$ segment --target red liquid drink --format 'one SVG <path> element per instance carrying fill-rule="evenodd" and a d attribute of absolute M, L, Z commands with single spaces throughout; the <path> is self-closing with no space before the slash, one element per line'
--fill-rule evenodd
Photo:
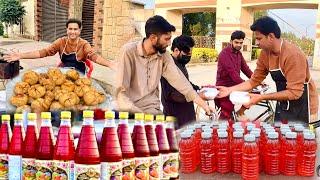
<path fill-rule="evenodd" d="M 278 133 L 276 132 L 272 132 L 268 134 L 268 139 L 265 148 L 265 158 L 264 165 L 265 173 L 269 175 L 276 175 L 280 174 L 280 146 L 278 138 Z"/>
<path fill-rule="evenodd" d="M 150 153 L 150 157 L 149 176 L 150 176 L 149 179 L 152 180 L 159 180 L 160 178 L 160 160 L 159 149 L 156 137 L 155 130 L 154 126 L 153 125 L 154 116 L 150 114 L 146 114 L 145 117 L 145 128 L 148 145 Z"/>
<path fill-rule="evenodd" d="M 246 136 L 245 134 L 245 140 L 242 152 L 243 152 L 242 157 L 242 177 L 244 180 L 259 179 L 259 149 L 257 144 L 255 141 L 255 136 L 251 134 L 247 134 Z"/>
<path fill-rule="evenodd" d="M 53 166 L 52 170 L 53 172 L 52 179 L 74 179 L 74 158 L 75 150 L 73 142 L 73 136 L 71 130 L 71 112 L 67 111 L 62 111 L 61 114 L 61 121 L 59 130 L 56 144 L 54 148 L 53 160 Z"/>
<path fill-rule="evenodd" d="M 217 153 L 217 172 L 224 174 L 230 172 L 231 168 L 231 162 L 230 155 L 231 155 L 229 147 L 228 134 L 226 131 L 219 131 L 218 129 L 218 136 Z"/>
<path fill-rule="evenodd" d="M 8 164 L 8 152 L 11 138 L 12 134 L 10 124 L 10 115 L 3 115 L 1 116 L 2 120 L 2 123 L 0 131 L 0 161 L 1 159 L 0 168 L 0 179 L 8 179 L 8 173 L 9 169 Z"/>
<path fill-rule="evenodd" d="M 300 147 L 301 149 L 302 154 L 301 155 L 299 158 L 298 170 L 298 174 L 302 176 L 313 176 L 315 172 L 314 173 L 315 168 L 316 156 L 317 144 L 315 140 L 315 134 L 313 133 L 304 133 L 304 142 L 302 146 Z"/>
<path fill-rule="evenodd" d="M 21 172 L 22 166 L 22 147 L 24 135 L 23 131 L 22 122 L 22 114 L 15 114 L 14 117 L 14 123 L 13 134 L 11 140 L 11 142 L 9 148 L 9 179 L 21 179 L 22 177 L 22 170 Z"/>
<path fill-rule="evenodd" d="M 121 180 L 122 178 L 122 156 L 121 149 L 118 137 L 117 130 L 114 118 L 115 118 L 115 115 L 113 111 L 109 111 L 105 112 L 105 123 L 103 131 L 103 133 L 100 145 L 100 149 L 101 169 L 101 179 L 117 179 Z"/>
<path fill-rule="evenodd" d="M 28 122 L 27 126 L 25 139 L 23 143 L 22 154 L 22 164 L 23 162 L 22 169 L 22 178 L 23 180 L 34 179 L 36 178 L 36 172 L 37 172 L 35 164 L 36 152 L 37 143 L 38 135 L 36 124 L 37 117 L 36 113 L 28 113 Z"/>
<path fill-rule="evenodd" d="M 74 162 L 75 160 L 75 179 L 82 179 L 99 178 L 101 169 L 99 152 L 96 135 L 95 133 L 93 121 L 94 115 L 93 111 L 83 111 L 83 122 L 81 131 L 78 143 L 76 150 L 75 157 Z"/>
<path fill-rule="evenodd" d="M 201 136 L 202 131 L 201 126 L 201 124 L 196 124 L 194 125 L 195 127 L 195 132 L 194 134 L 196 146 L 195 145 L 196 151 L 196 158 L 195 161 L 196 159 L 195 163 L 197 167 L 198 166 L 200 165 L 200 152 Z"/>
<path fill-rule="evenodd" d="M 171 167 L 170 162 L 170 149 L 168 140 L 167 135 L 165 130 L 164 121 L 165 117 L 162 115 L 157 115 L 156 118 L 157 123 L 155 128 L 160 155 L 161 159 L 160 168 L 160 175 L 161 179 L 169 179 L 170 177 L 171 172 L 170 167 Z M 201 131 L 201 126 L 200 128 L 200 133 Z"/>
<path fill-rule="evenodd" d="M 170 150 L 170 159 L 171 165 L 170 169 L 171 173 L 170 175 L 170 179 L 177 179 L 179 176 L 179 172 L 178 174 L 179 168 L 179 149 L 176 136 L 174 124 L 175 118 L 172 116 L 167 116 L 166 119 L 166 123 L 167 127 L 166 128 L 166 132 L 168 139 Z M 211 132 L 209 133 L 212 133 L 212 129 Z"/>
<path fill-rule="evenodd" d="M 260 134 L 261 130 L 259 129 L 254 128 L 250 133 L 251 134 L 253 134 L 255 136 L 256 142 L 258 146 L 259 150 L 259 173 L 263 171 L 263 154 L 264 154 L 262 145 L 263 145 L 260 138 Z"/>
<path fill-rule="evenodd" d="M 54 138 L 53 136 L 51 120 L 51 113 L 49 112 L 42 112 L 41 115 L 41 119 L 42 119 L 39 137 L 37 144 L 36 165 L 37 170 L 36 177 L 38 179 L 45 179 L 52 178 L 52 172 L 51 167 L 53 163 Z"/>
<path fill-rule="evenodd" d="M 283 161 L 284 161 L 284 165 L 283 174 L 288 176 L 292 176 L 296 175 L 297 163 L 297 144 L 296 140 L 297 134 L 294 132 L 287 132 L 286 134 L 286 138 L 285 145 Z"/>
<path fill-rule="evenodd" d="M 184 132 L 182 133 L 181 134 L 181 139 L 179 143 L 179 147 L 180 151 L 179 156 L 180 154 L 181 172 L 184 173 L 192 173 L 196 170 L 194 167 L 194 160 L 195 156 L 194 151 L 196 150 L 192 147 L 194 147 L 193 139 L 192 141 L 191 134 L 188 132 Z"/>
<path fill-rule="evenodd" d="M 117 129 L 120 145 L 121 148 L 123 161 L 122 162 L 122 180 L 131 180 L 135 179 L 135 173 L 134 169 L 135 165 L 135 154 L 131 136 L 130 137 L 130 132 L 128 122 L 128 116 L 129 116 L 128 112 L 119 112 L 119 122 L 118 129 Z"/>
<path fill-rule="evenodd" d="M 210 132 L 202 132 L 201 149 L 200 171 L 205 174 L 209 174 L 214 172 L 215 170 L 216 172 L 216 164 L 214 164 L 214 160 L 215 156 L 213 146 L 212 133 Z"/>
<path fill-rule="evenodd" d="M 241 174 L 242 172 L 242 150 L 244 142 L 243 137 L 243 133 L 238 131 L 235 131 L 233 134 L 233 140 L 231 146 L 231 150 L 232 166 L 232 170 L 234 173 Z"/>
<path fill-rule="evenodd" d="M 135 156 L 135 175 L 136 179 L 149 179 L 149 161 L 150 153 L 147 140 L 144 124 L 144 114 L 142 113 L 136 113 L 135 116 L 135 124 L 133 129 L 132 138 L 134 148 Z"/>

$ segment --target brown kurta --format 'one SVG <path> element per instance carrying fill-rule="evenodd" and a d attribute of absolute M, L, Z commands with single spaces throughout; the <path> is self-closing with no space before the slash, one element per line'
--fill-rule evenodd
<path fill-rule="evenodd" d="M 270 70 L 278 69 L 280 68 L 284 75 L 287 81 L 286 90 L 279 92 L 285 96 L 289 100 L 294 100 L 298 99 L 302 95 L 304 88 L 304 83 L 309 82 L 309 89 L 310 97 L 309 95 L 310 111 L 311 115 L 314 115 L 318 113 L 318 96 L 315 84 L 311 77 L 308 65 L 307 60 L 303 52 L 296 46 L 284 40 L 281 50 L 280 57 L 273 54 L 268 51 L 262 50 L 261 54 L 257 62 L 257 66 L 250 80 L 249 81 L 253 87 L 259 85 L 265 78 L 268 74 Z"/>

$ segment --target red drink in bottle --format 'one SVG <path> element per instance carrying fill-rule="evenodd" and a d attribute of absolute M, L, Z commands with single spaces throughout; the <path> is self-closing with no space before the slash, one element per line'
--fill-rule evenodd
<path fill-rule="evenodd" d="M 280 146 L 278 138 L 278 133 L 276 132 L 270 132 L 268 135 L 268 139 L 266 144 L 265 147 L 265 158 L 264 165 L 265 173 L 269 175 L 276 175 L 280 174 Z"/>
<path fill-rule="evenodd" d="M 21 179 L 22 177 L 22 151 L 22 147 L 24 135 L 22 124 L 22 118 L 23 118 L 22 114 L 14 114 L 14 123 L 13 134 L 11 140 L 11 142 L 9 148 L 9 179 Z"/>
<path fill-rule="evenodd" d="M 156 118 L 157 123 L 155 128 L 160 155 L 161 159 L 160 168 L 160 175 L 161 179 L 169 179 L 170 177 L 171 170 L 170 169 L 170 149 L 167 136 L 165 129 L 164 123 L 164 119 L 165 119 L 163 115 L 157 115 Z M 200 127 L 200 131 L 201 133 L 201 129 Z"/>
<path fill-rule="evenodd" d="M 83 111 L 83 122 L 79 139 L 75 154 L 75 159 L 74 157 L 75 165 L 75 179 L 91 179 L 89 178 L 99 179 L 100 175 L 101 168 L 100 163 L 100 159 L 98 145 L 93 123 L 94 113 L 93 111 Z"/>
<path fill-rule="evenodd" d="M 132 138 L 134 148 L 135 156 L 135 175 L 136 179 L 149 179 L 149 161 L 150 153 L 149 149 L 145 130 L 144 125 L 144 114 L 142 113 L 136 113 L 135 116 L 135 124 L 133 129 Z"/>
<path fill-rule="evenodd" d="M 130 137 L 130 132 L 128 122 L 128 116 L 129 116 L 128 112 L 119 112 L 119 122 L 118 129 L 117 129 L 120 145 L 121 148 L 123 161 L 122 162 L 122 180 L 131 180 L 135 179 L 134 173 L 135 161 L 135 156 L 134 149 L 131 136 Z"/>
<path fill-rule="evenodd" d="M 103 133 L 100 145 L 100 149 L 101 169 L 101 179 L 117 179 L 121 180 L 122 176 L 122 156 L 121 149 L 118 137 L 117 130 L 114 118 L 115 118 L 115 113 L 112 111 L 109 111 L 105 112 L 105 123 L 103 131 Z"/>
<path fill-rule="evenodd" d="M 194 167 L 194 160 L 195 156 L 194 151 L 196 150 L 192 147 L 194 147 L 194 143 L 191 137 L 191 133 L 187 132 L 183 132 L 182 134 L 181 132 L 181 139 L 179 143 L 179 147 L 180 151 L 179 156 L 180 154 L 181 172 L 184 173 L 191 173 L 195 171 L 196 170 Z"/>
<path fill-rule="evenodd" d="M 230 172 L 231 168 L 230 150 L 229 148 L 228 133 L 225 131 L 219 131 L 218 129 L 218 136 L 217 153 L 217 172 L 224 174 Z"/>
<path fill-rule="evenodd" d="M 243 137 L 243 133 L 238 131 L 235 131 L 233 134 L 233 140 L 231 146 L 231 150 L 232 166 L 232 170 L 234 173 L 241 174 L 242 172 L 242 149 L 244 142 Z"/>
<path fill-rule="evenodd" d="M 244 140 L 245 140 L 242 152 L 242 178 L 245 180 L 252 180 L 259 179 L 259 149 L 257 144 L 255 140 L 255 136 L 251 134 L 247 134 L 246 136 L 245 134 Z"/>
<path fill-rule="evenodd" d="M 302 154 L 301 155 L 299 158 L 300 159 L 298 165 L 298 174 L 302 176 L 313 176 L 315 172 L 314 173 L 315 168 L 316 156 L 317 144 L 315 140 L 315 134 L 313 133 L 304 133 L 304 142 L 302 146 L 300 146 Z"/>
<path fill-rule="evenodd" d="M 145 128 L 148 145 L 150 153 L 150 161 L 149 172 L 150 180 L 159 180 L 160 178 L 160 162 L 159 149 L 156 137 L 154 125 L 153 124 L 154 116 L 150 114 L 146 114 L 145 117 Z"/>
<path fill-rule="evenodd" d="M 28 113 L 28 122 L 27 126 L 25 139 L 23 143 L 22 154 L 23 167 L 22 172 L 22 179 L 24 180 L 31 179 L 35 179 L 36 177 L 36 172 L 37 172 L 35 164 L 36 152 L 38 134 L 36 124 L 37 117 L 36 113 Z"/>
<path fill-rule="evenodd" d="M 171 173 L 170 175 L 170 179 L 177 179 L 179 175 L 178 171 L 179 169 L 179 149 L 176 137 L 175 129 L 174 124 L 175 118 L 172 116 L 167 116 L 166 119 L 166 131 L 168 139 L 170 150 L 170 165 L 171 165 L 170 169 Z M 211 132 L 209 133 L 212 133 L 212 129 Z"/>
<path fill-rule="evenodd" d="M 11 138 L 12 134 L 10 124 L 10 115 L 3 115 L 1 116 L 2 120 L 2 123 L 0 131 L 0 161 L 1 159 L 0 168 L 0 179 L 8 179 L 8 173 L 9 169 L 8 164 L 8 152 Z"/>
<path fill-rule="evenodd" d="M 283 174 L 288 176 L 292 176 L 296 175 L 297 163 L 297 144 L 296 140 L 297 134 L 294 132 L 287 132 L 286 135 L 285 147 L 284 151 L 284 155 L 283 159 L 284 161 L 284 165 Z"/>
<path fill-rule="evenodd" d="M 49 112 L 42 112 L 41 115 L 41 119 L 42 119 L 39 137 L 37 144 L 36 165 L 37 170 L 36 177 L 38 179 L 51 179 L 52 177 L 52 170 L 50 169 L 52 165 L 53 161 L 54 139 L 52 130 L 51 117 L 51 113 Z"/>
<path fill-rule="evenodd" d="M 62 111 L 61 114 L 61 121 L 57 139 L 54 149 L 53 160 L 53 167 L 52 171 L 53 171 L 52 179 L 74 179 L 74 158 L 75 150 L 73 142 L 73 137 L 71 129 L 71 112 L 69 111 Z"/>
<path fill-rule="evenodd" d="M 214 172 L 216 169 L 216 164 L 214 164 L 214 160 L 215 156 L 213 146 L 212 133 L 210 132 L 202 132 L 201 149 L 200 171 L 205 174 L 209 174 Z"/>

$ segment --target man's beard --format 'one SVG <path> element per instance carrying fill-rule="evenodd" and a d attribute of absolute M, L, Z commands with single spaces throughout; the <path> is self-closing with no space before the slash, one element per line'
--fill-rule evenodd
<path fill-rule="evenodd" d="M 241 49 L 241 47 L 239 47 L 235 48 L 232 44 L 232 49 L 236 51 L 240 51 Z M 240 49 L 237 49 L 238 48 Z"/>
<path fill-rule="evenodd" d="M 161 54 L 165 53 L 166 52 L 166 48 L 163 48 L 159 42 L 157 41 L 156 45 L 153 45 L 153 48 L 158 52 Z"/>

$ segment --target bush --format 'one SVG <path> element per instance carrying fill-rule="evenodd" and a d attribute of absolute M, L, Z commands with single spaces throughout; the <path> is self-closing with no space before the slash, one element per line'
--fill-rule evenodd
<path fill-rule="evenodd" d="M 8 34 L 3 34 L 3 38 L 9 38 Z"/>
<path fill-rule="evenodd" d="M 192 58 L 191 62 L 194 63 L 203 63 L 212 62 L 216 61 L 218 54 L 216 50 L 211 48 L 193 48 L 192 53 Z"/>
<path fill-rule="evenodd" d="M 0 35 L 1 37 L 4 33 L 4 27 L 1 21 L 0 24 Z"/>
<path fill-rule="evenodd" d="M 257 59 L 260 55 L 261 51 L 261 49 L 255 48 L 252 49 L 251 59 L 253 60 Z"/>

